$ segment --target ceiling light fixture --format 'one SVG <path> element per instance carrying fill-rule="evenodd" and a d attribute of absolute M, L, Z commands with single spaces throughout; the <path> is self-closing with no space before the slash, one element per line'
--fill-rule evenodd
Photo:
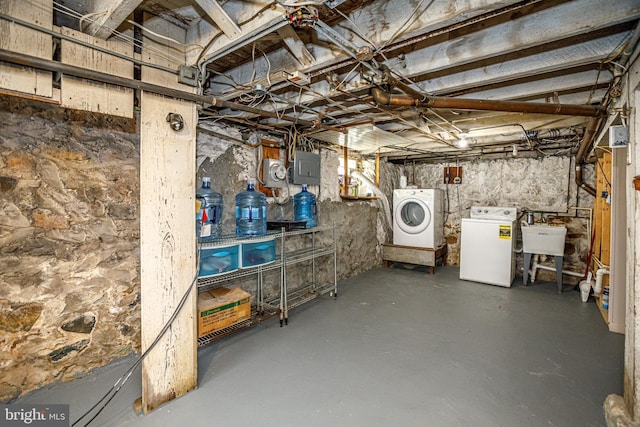
<path fill-rule="evenodd" d="M 463 132 L 462 132 L 458 134 L 459 140 L 458 138 L 457 146 L 460 148 L 467 148 L 469 145 L 469 143 L 467 139 L 467 134 Z"/>

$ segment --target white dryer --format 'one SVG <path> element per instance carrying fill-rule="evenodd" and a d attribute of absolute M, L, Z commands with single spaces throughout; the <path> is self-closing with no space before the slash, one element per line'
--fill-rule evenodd
<path fill-rule="evenodd" d="M 444 243 L 443 204 L 443 192 L 439 189 L 395 189 L 393 195 L 393 244 L 396 245 L 425 248 L 437 248 Z"/>

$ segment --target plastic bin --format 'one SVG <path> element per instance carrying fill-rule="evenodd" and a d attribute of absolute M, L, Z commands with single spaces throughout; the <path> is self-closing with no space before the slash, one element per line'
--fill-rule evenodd
<path fill-rule="evenodd" d="M 276 257 L 276 245 L 275 238 L 270 238 L 266 239 L 263 239 L 242 243 L 241 253 L 242 251 L 241 262 L 241 268 L 247 268 L 267 264 L 273 262 Z"/>
<path fill-rule="evenodd" d="M 214 276 L 220 274 L 232 272 L 238 270 L 239 266 L 239 253 L 240 249 L 238 244 L 232 245 L 209 247 L 200 251 L 200 263 L 198 277 L 203 278 Z"/>

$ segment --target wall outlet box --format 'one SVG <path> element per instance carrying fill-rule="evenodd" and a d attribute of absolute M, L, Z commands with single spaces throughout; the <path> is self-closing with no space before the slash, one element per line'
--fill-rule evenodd
<path fill-rule="evenodd" d="M 627 147 L 628 143 L 629 136 L 628 127 L 620 125 L 609 126 L 609 148 L 618 148 Z"/>
<path fill-rule="evenodd" d="M 198 69 L 193 66 L 180 65 L 178 69 L 178 82 L 187 85 L 194 87 L 198 87 Z"/>

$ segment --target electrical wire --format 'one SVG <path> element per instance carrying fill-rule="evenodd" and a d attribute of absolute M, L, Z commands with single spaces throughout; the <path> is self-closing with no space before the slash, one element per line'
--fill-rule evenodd
<path fill-rule="evenodd" d="M 340 88 L 347 80 L 356 69 L 362 65 L 359 62 L 355 64 L 355 65 L 345 76 L 343 80 L 335 87 L 335 90 L 339 90 Z"/>
<path fill-rule="evenodd" d="M 186 47 L 190 47 L 193 46 L 204 50 L 204 47 L 196 43 L 184 43 L 180 42 L 173 38 L 162 35 L 147 28 L 131 20 L 127 20 L 127 22 L 135 26 L 152 35 L 164 40 L 169 41 L 178 45 Z"/>
<path fill-rule="evenodd" d="M 325 1 L 323 0 L 313 0 L 297 2 L 295 1 L 288 1 L 290 2 L 279 0 L 277 0 L 274 2 L 286 8 L 293 7 L 305 6 L 310 5 L 323 5 Z"/>
<path fill-rule="evenodd" d="M 102 16 L 103 15 L 107 13 L 107 11 L 101 11 L 97 12 L 94 12 L 86 14 L 81 16 L 79 20 L 79 28 L 81 32 L 84 32 L 83 23 L 83 22 L 86 18 L 98 15 Z"/>
<path fill-rule="evenodd" d="M 352 20 L 345 14 L 338 9 L 336 8 L 332 10 L 334 10 L 352 25 L 354 29 L 354 32 L 365 41 L 372 47 L 376 50 L 377 48 L 374 42 L 369 39 L 353 20 Z"/>
<path fill-rule="evenodd" d="M 224 35 L 224 32 L 220 31 L 212 37 L 207 43 L 196 59 L 195 64 L 203 71 L 207 64 L 207 59 L 203 57 L 205 54 L 217 39 L 223 35 Z M 256 18 L 263 15 L 262 14 L 265 10 L 270 9 L 273 5 L 278 4 L 275 0 L 267 3 L 250 17 L 244 20 L 237 22 L 238 28 L 246 24 Z"/>
<path fill-rule="evenodd" d="M 599 158 L 596 155 L 596 162 L 598 165 L 602 173 L 602 175 L 606 183 L 609 188 L 612 188 L 612 186 L 608 179 L 601 163 Z"/>
<path fill-rule="evenodd" d="M 382 50 L 383 49 L 395 40 L 397 36 L 401 33 L 410 22 L 413 17 L 416 13 L 422 6 L 426 0 L 422 0 L 416 7 L 407 19 L 396 31 L 378 50 Z M 435 0 L 430 0 L 424 9 L 422 13 L 428 9 Z"/>
<path fill-rule="evenodd" d="M 120 391 L 137 368 L 157 344 L 168 330 L 177 317 L 197 283 L 197 272 L 191 284 L 185 292 L 182 297 L 173 313 L 147 349 L 138 357 L 134 363 L 114 384 L 105 394 L 100 400 L 99 400 L 73 423 L 72 426 L 75 426 L 83 419 L 96 409 L 98 409 L 96 413 L 84 425 L 85 427 L 95 420 L 111 401 Z M 196 258 L 196 273 L 199 269 L 200 249 L 197 245 Z"/>
<path fill-rule="evenodd" d="M 108 29 L 113 34 L 114 38 L 118 39 L 127 44 L 135 48 L 144 48 L 147 52 L 152 53 L 154 57 L 163 59 L 169 62 L 180 64 L 184 62 L 170 56 L 165 52 L 151 45 L 148 45 L 132 37 L 113 29 L 99 24 Z M 93 15 L 91 14 L 83 15 L 68 7 L 63 5 L 64 4 L 54 2 L 53 7 L 54 10 L 72 18 L 81 19 L 84 17 L 88 23 L 100 24 L 96 21 L 88 16 Z M 35 5 L 31 2 L 31 6 L 38 7 Z"/>

